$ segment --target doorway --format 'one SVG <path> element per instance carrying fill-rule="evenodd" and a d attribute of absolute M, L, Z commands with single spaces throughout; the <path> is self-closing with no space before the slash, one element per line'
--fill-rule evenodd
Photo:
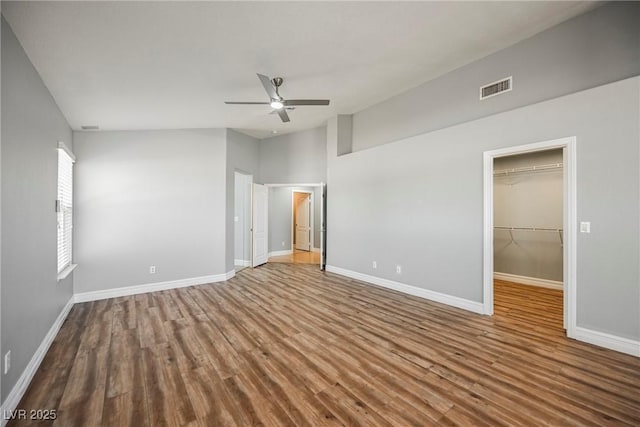
<path fill-rule="evenodd" d="M 317 265 L 324 270 L 326 251 L 326 227 L 325 223 L 326 203 L 326 186 L 323 182 L 318 184 L 265 184 L 269 189 L 269 257 L 268 262 L 274 262 Z"/>
<path fill-rule="evenodd" d="M 558 148 L 494 158 L 493 186 L 494 204 L 494 313 L 504 319 L 523 323 L 549 334 L 563 333 L 563 227 L 563 150 Z"/>
<path fill-rule="evenodd" d="M 569 337 L 573 336 L 576 324 L 575 253 L 576 242 L 575 237 L 576 216 L 575 137 L 561 139 L 484 152 L 484 314 L 494 314 L 494 293 L 496 285 L 501 287 L 500 292 L 517 292 L 516 298 L 527 300 L 540 297 L 545 302 L 545 293 L 559 292 L 557 288 L 561 286 L 561 321 L 557 319 Z M 532 209 L 535 203 L 542 203 L 530 194 L 530 190 L 536 186 L 543 190 L 540 198 L 550 191 L 546 184 L 555 179 L 560 179 L 561 194 L 554 196 L 558 205 L 549 209 Z M 529 282 L 514 288 L 499 281 Z M 524 206 L 509 206 L 519 199 L 525 201 Z M 546 178 L 538 183 L 532 178 L 542 176 Z M 521 313 L 527 313 L 527 307 L 522 306 Z M 558 161 L 545 162 L 555 156 Z M 506 273 L 495 269 L 508 269 Z M 506 301 L 515 299 L 507 296 Z M 506 211 L 501 205 L 508 205 Z M 530 285 L 545 286 L 537 288 Z"/>

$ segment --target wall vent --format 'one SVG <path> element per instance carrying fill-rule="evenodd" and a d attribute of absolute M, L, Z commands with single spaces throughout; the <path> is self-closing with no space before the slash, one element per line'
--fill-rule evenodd
<path fill-rule="evenodd" d="M 495 96 L 512 90 L 512 77 L 507 77 L 495 82 L 485 85 L 480 88 L 480 100 Z"/>

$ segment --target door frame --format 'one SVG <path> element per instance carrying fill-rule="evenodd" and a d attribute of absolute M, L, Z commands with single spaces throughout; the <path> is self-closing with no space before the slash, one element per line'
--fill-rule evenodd
<path fill-rule="evenodd" d="M 493 228 L 494 224 L 493 165 L 495 158 L 560 148 L 563 148 L 563 231 L 564 235 L 563 258 L 563 277 L 564 287 L 563 291 L 564 305 L 563 323 L 568 337 L 574 338 L 577 324 L 576 306 L 577 296 L 577 263 L 576 259 L 577 237 L 577 211 L 576 136 L 562 138 L 483 152 L 484 168 L 484 175 L 483 180 L 484 192 L 483 273 L 483 307 L 485 315 L 492 315 L 494 310 L 494 263 Z"/>
<path fill-rule="evenodd" d="M 267 187 L 307 187 L 320 188 L 321 193 L 320 220 L 320 269 L 324 271 L 326 266 L 326 216 L 324 212 L 326 209 L 326 196 L 325 198 L 327 184 L 323 182 L 317 183 L 269 183 L 263 184 Z"/>
<path fill-rule="evenodd" d="M 295 231 L 295 219 L 294 215 L 295 209 L 294 202 L 295 204 L 295 193 L 302 193 L 309 194 L 310 205 L 309 216 L 310 216 L 309 220 L 311 231 L 309 242 L 310 242 L 310 247 L 309 252 L 314 252 L 314 237 L 315 233 L 314 231 L 315 227 L 314 208 L 314 195 L 313 191 L 305 190 L 298 190 L 292 189 L 292 193 L 291 218 L 291 224 L 292 234 L 291 243 L 292 253 L 295 253 L 295 248 L 294 244 L 295 236 L 294 237 Z"/>

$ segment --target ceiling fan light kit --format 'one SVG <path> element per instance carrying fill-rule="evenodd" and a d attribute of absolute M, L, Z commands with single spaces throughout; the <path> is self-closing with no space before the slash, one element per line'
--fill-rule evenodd
<path fill-rule="evenodd" d="M 275 99 L 271 101 L 270 106 L 275 109 L 281 109 L 284 107 L 283 103 L 279 100 L 275 100 Z"/>
<path fill-rule="evenodd" d="M 279 88 L 283 82 L 283 78 L 277 77 L 271 79 L 267 76 L 258 73 L 257 75 L 269 97 L 270 101 L 268 102 L 245 102 L 225 101 L 226 104 L 259 105 L 270 105 L 277 113 L 283 122 L 289 122 L 290 120 L 285 107 L 300 106 L 324 106 L 329 105 L 330 100 L 322 99 L 307 99 L 285 100 L 279 93 Z"/>

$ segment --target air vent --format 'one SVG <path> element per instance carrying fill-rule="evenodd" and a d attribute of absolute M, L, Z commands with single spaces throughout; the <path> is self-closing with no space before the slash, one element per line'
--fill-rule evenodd
<path fill-rule="evenodd" d="M 480 88 L 480 100 L 495 96 L 512 90 L 512 77 L 508 77 L 498 81 L 485 85 Z"/>
<path fill-rule="evenodd" d="M 95 125 L 85 125 L 81 126 L 82 130 L 99 130 L 99 126 Z"/>

